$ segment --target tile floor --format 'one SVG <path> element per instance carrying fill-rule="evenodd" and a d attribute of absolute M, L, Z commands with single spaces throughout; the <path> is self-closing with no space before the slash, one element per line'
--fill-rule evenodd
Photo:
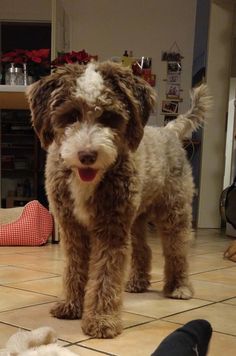
<path fill-rule="evenodd" d="M 149 292 L 142 294 L 131 294 L 125 293 L 123 310 L 124 332 L 116 338 L 111 340 L 105 340 L 91 339 L 82 333 L 80 321 L 58 320 L 50 316 L 49 310 L 60 295 L 61 287 L 61 275 L 63 268 L 63 254 L 61 246 L 49 244 L 41 247 L 0 247 L 0 348 L 3 348 L 8 338 L 20 328 L 28 330 L 42 326 L 52 326 L 57 333 L 61 343 L 81 356 L 92 355 L 149 356 L 164 337 L 184 323 L 195 318 L 204 318 L 210 321 L 214 330 L 209 352 L 209 356 L 221 356 L 225 351 L 228 356 L 236 356 L 236 264 L 227 260 L 223 259 L 223 252 L 231 239 L 226 237 L 220 230 L 197 230 L 195 241 L 191 243 L 190 256 L 190 268 L 191 280 L 195 289 L 194 298 L 188 301 L 167 299 L 162 296 L 163 262 L 159 239 L 154 232 L 149 237 L 153 250 L 153 261 L 152 284 Z"/>

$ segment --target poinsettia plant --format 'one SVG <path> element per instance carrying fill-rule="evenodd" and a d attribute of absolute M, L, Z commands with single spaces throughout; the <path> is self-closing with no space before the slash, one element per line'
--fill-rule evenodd
<path fill-rule="evenodd" d="M 3 65 L 4 72 L 6 72 L 8 66 L 12 63 L 16 66 L 22 66 L 26 63 L 28 75 L 32 76 L 36 80 L 40 79 L 42 76 L 50 74 L 50 69 L 66 64 L 75 63 L 82 64 L 86 64 L 92 60 L 97 60 L 99 57 L 92 55 L 88 54 L 84 49 L 80 51 L 73 51 L 64 53 L 59 53 L 57 57 L 51 63 L 50 58 L 50 49 L 25 50 L 27 49 L 17 49 L 5 53 L 0 57 L 0 61 Z"/>
<path fill-rule="evenodd" d="M 5 53 L 1 56 L 1 62 L 5 63 L 9 63 L 20 64 L 32 62 L 37 63 L 39 63 L 43 65 L 47 65 L 50 64 L 50 51 L 49 49 L 29 50 L 21 49 L 17 49 L 12 51 Z"/>
<path fill-rule="evenodd" d="M 73 51 L 64 53 L 64 52 L 59 53 L 57 57 L 52 62 L 52 66 L 55 67 L 60 66 L 66 64 L 75 63 L 82 64 L 86 64 L 92 60 L 97 60 L 98 58 L 98 56 L 88 54 L 84 49 L 80 51 Z"/>
<path fill-rule="evenodd" d="M 16 49 L 5 53 L 0 57 L 0 61 L 5 65 L 5 67 L 11 63 L 15 64 L 16 66 L 20 66 L 26 63 L 28 75 L 32 75 L 35 79 L 39 79 L 42 76 L 50 73 L 51 64 L 50 59 L 50 49 L 40 49 L 32 50 L 20 49 Z"/>

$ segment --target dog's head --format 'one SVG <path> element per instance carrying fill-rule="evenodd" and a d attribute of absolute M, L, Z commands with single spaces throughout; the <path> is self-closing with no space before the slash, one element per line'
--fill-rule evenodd
<path fill-rule="evenodd" d="M 116 161 L 118 155 L 128 149 L 132 151 L 136 150 L 142 138 L 144 127 L 155 104 L 155 94 L 153 90 L 144 80 L 133 75 L 131 71 L 111 62 L 91 63 L 86 66 L 70 65 L 59 68 L 49 76 L 42 79 L 29 87 L 27 94 L 32 115 L 33 126 L 45 150 L 54 142 L 58 146 L 60 154 L 66 165 L 70 168 L 79 170 L 79 175 L 82 181 L 92 181 L 99 170 L 105 170 Z"/>

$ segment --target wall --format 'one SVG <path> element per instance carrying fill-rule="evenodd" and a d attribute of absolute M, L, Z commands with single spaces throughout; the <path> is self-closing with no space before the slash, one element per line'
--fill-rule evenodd
<path fill-rule="evenodd" d="M 234 7 L 233 3 L 229 1 L 224 2 L 215 0 L 211 2 L 209 35 L 208 42 L 207 77 L 207 82 L 214 99 L 213 109 L 203 133 L 202 153 L 201 184 L 198 222 L 198 226 L 202 228 L 219 228 L 221 224 L 219 212 L 219 200 L 223 187 L 223 180 L 225 156 L 226 117 L 228 104 L 229 86 L 233 32 L 234 12 Z"/>
<path fill-rule="evenodd" d="M 50 21 L 51 17 L 51 0 L 41 0 L 37 1 L 33 0 L 0 0 L 0 20 L 29 21 Z"/>
<path fill-rule="evenodd" d="M 110 59 L 113 56 L 121 56 L 125 50 L 133 50 L 134 56 L 150 56 L 153 60 L 153 71 L 157 76 L 157 88 L 159 96 L 159 102 L 164 99 L 165 91 L 165 82 L 162 80 L 166 78 L 166 62 L 161 62 L 161 57 L 162 51 L 168 51 L 175 40 L 176 41 L 184 57 L 183 63 L 182 84 L 184 102 L 181 106 L 181 111 L 186 110 L 189 106 L 189 90 L 191 86 L 194 34 L 195 22 L 196 0 L 180 0 L 177 2 L 173 0 L 149 0 L 145 1 L 141 0 L 101 0 L 97 1 L 91 0 L 82 1 L 72 0 L 65 0 L 64 5 L 70 15 L 71 25 L 71 48 L 75 50 L 85 49 L 92 54 L 98 54 L 100 60 Z M 155 123 L 162 124 L 163 116 L 159 116 Z"/>

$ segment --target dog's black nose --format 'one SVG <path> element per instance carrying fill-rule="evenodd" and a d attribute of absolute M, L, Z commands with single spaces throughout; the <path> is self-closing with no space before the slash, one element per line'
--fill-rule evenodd
<path fill-rule="evenodd" d="M 85 165 L 91 165 L 96 162 L 97 156 L 97 152 L 95 151 L 80 151 L 82 152 L 78 152 L 78 156 L 81 163 Z"/>

